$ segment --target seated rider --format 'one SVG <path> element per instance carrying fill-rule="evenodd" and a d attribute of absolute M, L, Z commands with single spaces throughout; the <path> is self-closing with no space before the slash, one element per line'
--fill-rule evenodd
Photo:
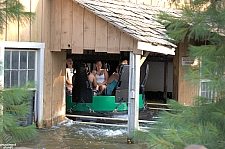
<path fill-rule="evenodd" d="M 73 61 L 71 58 L 68 58 L 66 61 L 67 68 L 66 69 L 66 94 L 68 95 L 72 95 L 73 81 L 74 78 L 73 77 L 74 74 Z"/>
<path fill-rule="evenodd" d="M 116 72 L 113 73 L 109 78 L 107 82 L 107 87 L 104 91 L 104 95 L 111 96 L 113 91 L 117 84 L 119 79 L 119 74 L 118 73 L 119 69 L 119 65 L 118 67 L 117 65 Z"/>
<path fill-rule="evenodd" d="M 120 63 L 122 64 L 125 65 L 123 64 L 128 64 L 128 60 L 124 60 Z"/>
<path fill-rule="evenodd" d="M 90 82 L 93 90 L 96 90 L 97 86 L 98 86 L 97 83 L 95 76 L 96 71 L 94 70 L 88 75 L 88 79 Z"/>
<path fill-rule="evenodd" d="M 96 64 L 96 75 L 95 75 L 97 83 L 99 87 L 100 94 L 102 94 L 102 92 L 107 86 L 106 87 L 108 78 L 108 71 L 107 73 L 106 69 L 102 69 L 102 63 L 101 61 L 97 61 Z"/>

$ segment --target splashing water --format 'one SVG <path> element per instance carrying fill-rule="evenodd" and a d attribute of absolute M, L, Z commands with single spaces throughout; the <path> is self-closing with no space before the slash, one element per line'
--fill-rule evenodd
<path fill-rule="evenodd" d="M 65 121 L 60 123 L 56 126 L 54 126 L 48 129 L 40 129 L 37 138 L 34 140 L 17 144 L 17 147 L 22 146 L 23 146 L 35 149 L 128 149 L 126 148 L 133 149 L 145 149 L 146 147 L 139 144 L 127 144 L 127 140 L 126 136 L 127 132 L 126 128 L 115 127 L 111 127 L 90 125 L 78 124 L 75 122 L 69 119 Z"/>

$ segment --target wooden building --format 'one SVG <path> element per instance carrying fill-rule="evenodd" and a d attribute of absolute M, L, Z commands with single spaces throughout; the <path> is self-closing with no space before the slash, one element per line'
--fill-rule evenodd
<path fill-rule="evenodd" d="M 147 87 L 150 91 L 158 81 L 151 83 L 151 80 L 157 80 L 153 77 L 162 76 L 158 79 L 161 84 L 159 87 L 166 97 L 168 90 L 168 84 L 170 84 L 169 90 L 172 94 L 172 98 L 177 100 L 182 104 L 190 105 L 192 97 L 198 94 L 198 88 L 189 87 L 184 78 L 184 69 L 182 66 L 182 57 L 187 57 L 187 43 L 181 43 L 177 46 L 167 41 L 165 35 L 165 28 L 154 20 L 154 15 L 161 10 L 175 15 L 179 15 L 176 10 L 170 8 L 176 8 L 181 5 L 183 1 L 178 5 L 175 5 L 166 0 L 126 0 L 122 1 L 108 0 L 20 0 L 26 7 L 28 11 L 36 12 L 36 19 L 29 23 L 23 25 L 18 22 L 14 24 L 8 24 L 5 28 L 4 33 L 0 35 L 1 43 L 0 41 L 1 60 L 6 61 L 7 57 L 12 64 L 13 57 L 17 57 L 20 64 L 20 59 L 25 55 L 27 59 L 26 62 L 30 61 L 34 63 L 33 65 L 27 64 L 25 77 L 29 82 L 29 75 L 37 84 L 35 99 L 36 120 L 39 127 L 50 127 L 65 119 L 65 61 L 68 54 L 83 54 L 87 51 L 91 51 L 95 53 L 115 54 L 119 55 L 124 52 L 131 52 L 141 55 L 142 59 L 146 59 L 145 63 L 151 64 L 154 69 L 150 70 L 150 80 Z M 10 78 L 7 82 L 6 74 L 0 78 L 9 84 L 8 87 L 13 84 L 13 71 L 21 72 L 20 68 L 14 68 L 11 64 L 8 69 Z M 20 72 L 17 77 L 23 75 Z M 32 50 L 34 55 L 32 58 Z"/>

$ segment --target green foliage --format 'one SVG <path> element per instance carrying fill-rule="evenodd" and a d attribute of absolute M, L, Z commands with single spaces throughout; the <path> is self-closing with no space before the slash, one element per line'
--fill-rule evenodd
<path fill-rule="evenodd" d="M 17 0 L 1 0 L 0 3 L 0 35 L 3 32 L 4 28 L 8 23 L 12 23 L 16 21 L 18 21 L 22 26 L 25 23 L 29 22 L 29 21 L 34 19 L 35 15 L 35 13 L 25 11 L 25 7 Z"/>
<path fill-rule="evenodd" d="M 170 112 L 165 112 L 167 111 L 160 112 L 159 116 L 161 117 L 156 125 L 152 126 L 149 132 L 140 132 L 142 131 L 137 132 L 136 138 L 138 138 L 139 143 L 147 144 L 149 148 L 162 149 L 182 149 L 191 144 L 198 144 L 206 146 L 209 149 L 220 149 L 224 148 L 225 144 L 225 124 L 224 126 L 225 118 L 225 100 L 220 100 L 219 102 L 210 104 L 204 103 L 199 104 L 197 101 L 194 107 L 189 107 L 181 105 L 175 101 L 169 100 L 168 102 L 171 106 L 168 107 L 174 111 Z"/>
<path fill-rule="evenodd" d="M 196 58 L 199 63 L 186 68 L 188 72 L 186 76 L 187 81 L 197 84 L 199 87 L 201 79 L 206 81 L 202 84 L 206 90 L 210 91 L 210 95 L 207 97 L 200 96 L 195 98 L 193 106 L 185 106 L 181 105 L 175 101 L 171 100 L 168 101 L 171 111 L 169 112 L 164 111 L 159 113 L 159 119 L 157 119 L 157 124 L 153 126 L 148 132 L 137 132 L 137 137 L 140 143 L 146 143 L 150 148 L 157 149 L 182 149 L 189 145 L 194 144 L 204 145 L 209 149 L 223 149 L 225 145 L 225 75 L 225 9 L 222 0 L 193 0 L 190 5 L 185 6 L 180 14 L 180 17 L 172 16 L 162 12 L 159 16 L 159 22 L 166 26 L 169 39 L 175 43 L 185 42 L 189 42 L 188 50 L 189 50 L 188 56 Z"/>
<path fill-rule="evenodd" d="M 1 109 L 0 119 L 0 135 L 1 139 L 5 134 L 12 136 L 12 143 L 18 142 L 19 141 L 23 141 L 31 139 L 35 137 L 37 132 L 35 128 L 36 127 L 35 125 L 25 126 L 21 126 L 21 121 L 27 120 L 30 110 L 31 106 L 30 105 L 31 100 L 33 96 L 33 91 L 30 91 L 28 87 L 30 85 L 28 85 L 24 87 L 11 88 L 6 90 L 0 90 L 1 97 L 0 101 Z"/>

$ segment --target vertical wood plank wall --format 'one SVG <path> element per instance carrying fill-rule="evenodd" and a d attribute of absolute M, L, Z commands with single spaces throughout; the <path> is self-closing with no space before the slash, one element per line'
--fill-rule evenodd
<path fill-rule="evenodd" d="M 51 51 L 61 51 L 61 24 L 62 26 L 61 19 L 62 17 L 61 12 L 62 14 L 61 9 L 62 11 L 61 7 L 62 3 L 61 2 L 63 1 L 59 0 L 51 0 L 51 18 L 50 16 L 51 22 Z"/>
<path fill-rule="evenodd" d="M 61 5 L 52 7 L 53 2 L 57 1 L 62 2 L 61 0 L 19 0 L 25 6 L 27 11 L 31 11 L 36 13 L 35 20 L 27 23 L 23 26 L 17 22 L 7 25 L 4 31 L 0 36 L 0 39 L 3 41 L 36 42 L 41 42 L 45 43 L 44 56 L 44 76 L 43 109 L 43 120 L 39 126 L 40 127 L 49 127 L 64 119 L 65 112 L 64 79 L 65 73 L 64 75 L 65 66 L 66 52 L 61 50 L 61 37 L 63 37 L 63 43 L 68 43 L 67 39 L 63 35 L 65 32 L 67 36 L 69 34 L 66 29 L 71 27 L 66 26 L 73 23 L 67 23 L 73 19 L 69 20 L 62 19 L 61 9 L 56 9 Z M 61 30 L 61 27 L 52 25 L 52 24 L 57 23 L 62 21 L 63 22 L 58 24 L 65 26 L 65 30 Z M 64 15 L 71 14 L 70 17 L 72 16 L 72 9 L 66 11 Z M 56 36 L 52 36 L 52 31 L 56 31 Z M 52 53 L 56 48 L 60 52 Z M 56 44 L 51 44 L 54 39 Z M 53 13 L 55 9 L 57 14 Z M 64 46 L 68 44 L 62 45 Z"/>
<path fill-rule="evenodd" d="M 173 74 L 175 75 L 179 75 L 173 78 L 175 79 L 179 79 L 177 80 L 178 88 L 178 102 L 184 105 L 192 105 L 193 99 L 194 97 L 198 95 L 198 86 L 192 84 L 186 80 L 185 79 L 185 75 L 187 74 L 186 70 L 187 71 L 182 65 L 182 57 L 184 57 L 188 56 L 187 48 L 189 43 L 188 44 L 187 39 L 185 42 L 179 43 L 178 49 L 176 53 L 177 54 L 179 59 L 178 61 L 176 60 L 174 64 L 175 66 L 175 70 L 173 71 L 177 71 Z M 192 44 L 194 44 L 193 42 Z"/>
<path fill-rule="evenodd" d="M 65 49 L 70 48 L 72 40 L 72 31 L 71 33 L 72 29 L 72 25 L 73 21 L 72 23 L 73 16 L 72 18 L 73 12 L 73 5 L 71 4 L 71 0 L 63 0 L 62 5 L 62 10 L 61 15 L 62 19 L 61 22 L 62 20 L 61 31 L 61 49 Z"/>
<path fill-rule="evenodd" d="M 133 40 L 131 43 L 132 38 L 128 36 L 122 35 L 125 34 L 117 28 L 111 25 L 88 10 L 82 7 L 71 0 L 63 0 L 63 4 L 61 0 L 56 0 L 51 3 L 53 11 L 51 17 L 52 22 L 51 27 L 52 46 L 51 51 L 61 51 L 61 49 L 72 49 L 72 53 L 77 54 L 83 54 L 83 49 L 90 50 L 94 50 L 97 52 L 120 53 L 120 49 L 123 49 L 123 51 L 128 51 L 128 49 L 133 50 Z M 64 5 L 68 6 L 67 10 L 64 11 Z M 122 36 L 129 39 L 122 39 L 121 36 Z M 61 33 L 61 36 L 58 35 Z M 61 38 L 61 40 L 58 39 Z"/>
<path fill-rule="evenodd" d="M 108 23 L 102 19 L 98 17 L 96 17 L 96 40 L 95 51 L 98 52 L 103 52 L 105 51 L 105 47 L 107 47 L 108 43 L 107 39 L 108 35 L 107 32 L 108 34 Z"/>
<path fill-rule="evenodd" d="M 81 11 L 85 9 L 77 7 L 80 6 L 71 0 L 63 0 L 63 4 L 61 0 L 45 0 L 51 3 L 51 17 L 47 19 L 51 19 L 51 29 L 53 33 L 51 33 L 52 41 L 55 41 L 55 44 L 51 46 L 56 46 L 56 48 L 51 48 L 51 51 L 62 51 L 59 49 L 67 49 L 70 41 L 70 45 L 75 41 L 72 39 L 67 39 L 71 36 L 67 36 L 70 34 L 74 35 L 76 28 L 75 28 L 77 21 L 81 22 L 83 20 L 77 20 L 76 15 L 78 16 L 76 11 L 78 11 L 81 16 L 85 16 L 85 18 L 92 14 L 87 13 L 87 15 L 81 14 L 80 10 Z M 0 39 L 3 41 L 36 41 L 41 39 L 41 23 L 42 19 L 40 17 L 43 12 L 38 8 L 42 8 L 41 4 L 43 0 L 20 0 L 21 3 L 26 6 L 26 10 L 35 11 L 37 15 L 35 21 L 29 23 L 23 26 L 17 22 L 10 24 L 5 28 L 4 33 L 0 35 Z M 182 5 L 187 1 L 183 0 L 177 5 L 171 3 L 170 0 L 117 0 L 120 1 L 128 1 L 139 4 L 143 4 L 155 6 L 159 6 L 169 8 L 176 8 L 181 5 Z M 97 22 L 97 18 L 89 18 L 93 25 L 93 19 Z M 61 35 L 66 38 L 60 39 Z M 73 30 L 74 32 L 69 32 Z M 76 50 L 73 51 L 76 53 Z M 92 25 L 92 29 L 94 28 Z M 86 9 L 85 12 L 86 14 Z"/>
<path fill-rule="evenodd" d="M 95 45 L 96 39 L 95 41 L 96 25 L 96 16 L 92 13 L 86 9 L 84 11 L 84 17 L 83 15 L 84 23 L 83 21 L 84 28 L 83 26 L 84 31 L 82 32 L 84 32 L 83 37 L 84 41 L 83 46 L 84 49 L 89 49 L 87 50 L 95 49 Z M 76 10 L 75 8 L 74 12 Z M 79 5 L 78 7 L 80 7 Z M 73 2 L 72 3 L 73 5 Z"/>
<path fill-rule="evenodd" d="M 22 41 L 27 42 L 31 41 L 31 22 L 27 23 L 26 25 L 24 25 L 20 23 L 19 24 L 19 41 Z M 22 2 L 25 7 L 25 11 L 30 12 L 31 10 L 31 1 L 29 0 L 23 0 Z"/>
<path fill-rule="evenodd" d="M 72 35 L 72 44 L 71 49 L 72 47 L 72 53 L 76 53 L 81 54 L 83 53 L 83 47 L 84 39 L 82 38 L 84 33 L 83 23 L 84 23 L 83 17 L 84 13 L 84 9 L 81 7 L 79 7 L 79 5 L 75 3 L 73 3 L 73 18 Z"/>

